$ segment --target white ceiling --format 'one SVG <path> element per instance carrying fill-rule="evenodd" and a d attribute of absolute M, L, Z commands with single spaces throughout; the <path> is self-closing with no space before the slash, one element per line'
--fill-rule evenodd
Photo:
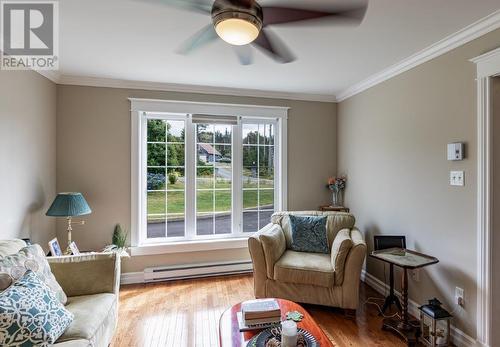
<path fill-rule="evenodd" d="M 289 93 L 328 95 L 337 95 L 349 87 L 427 47 L 453 33 L 500 9 L 500 0 L 369 0 L 369 6 L 364 22 L 358 27 L 328 27 L 322 26 L 274 27 L 274 31 L 287 43 L 298 59 L 291 64 L 278 64 L 254 48 L 254 65 L 241 66 L 230 46 L 220 40 L 185 57 L 174 52 L 182 42 L 211 20 L 208 16 L 135 0 L 62 0 L 60 6 L 60 74 L 137 81 L 248 89 Z M 261 4 L 291 4 L 290 0 L 262 1 Z M 320 0 L 316 3 L 327 3 L 334 0 Z M 297 4 L 311 1 L 292 1 Z"/>

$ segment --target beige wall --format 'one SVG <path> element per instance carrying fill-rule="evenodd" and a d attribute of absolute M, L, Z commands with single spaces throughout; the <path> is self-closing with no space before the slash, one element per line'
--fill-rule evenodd
<path fill-rule="evenodd" d="M 27 71 L 0 71 L 0 219 L 1 223 L 0 239 L 19 238 L 30 237 L 36 242 L 47 248 L 47 243 L 55 234 L 55 220 L 44 215 L 55 195 L 56 176 L 56 85 L 35 72 Z"/>
<path fill-rule="evenodd" d="M 491 99 L 492 103 L 492 123 L 493 145 L 492 158 L 493 156 L 493 202 L 492 206 L 493 210 L 493 253 L 492 255 L 493 259 L 492 272 L 493 276 L 492 281 L 492 291 L 494 294 L 492 297 L 492 327 L 496 327 L 500 326 L 500 298 L 495 294 L 500 293 L 500 273 L 499 275 L 500 266 L 500 238 L 497 231 L 500 230 L 500 146 L 500 77 L 492 78 L 492 85 L 491 87 L 492 95 Z M 500 333 L 499 329 L 492 329 L 492 337 L 491 346 L 496 346 L 500 345 Z"/>
<path fill-rule="evenodd" d="M 365 233 L 371 246 L 374 234 L 401 234 L 407 236 L 408 247 L 438 257 L 441 263 L 425 269 L 420 275 L 420 282 L 410 282 L 410 297 L 419 303 L 436 296 L 453 311 L 455 285 L 465 289 L 465 310 L 455 312 L 456 324 L 468 334 L 475 337 L 476 295 L 476 106 L 475 67 L 468 59 L 500 46 L 500 29 L 433 60 L 417 67 L 340 103 L 338 109 L 338 172 L 348 174 L 347 203 L 357 217 L 357 224 Z M 466 160 L 452 163 L 446 159 L 446 143 L 461 141 L 466 142 Z M 465 187 L 451 187 L 448 182 L 450 170 L 465 170 Z M 367 271 L 383 280 L 383 267 L 375 260 L 367 259 Z"/>
<path fill-rule="evenodd" d="M 86 218 L 88 224 L 74 229 L 73 236 L 81 249 L 98 249 L 109 243 L 114 225 L 119 222 L 128 229 L 130 224 L 130 106 L 129 97 L 263 105 L 291 106 L 288 124 L 288 203 L 289 209 L 316 209 L 319 205 L 329 201 L 329 195 L 325 187 L 326 178 L 336 172 L 336 104 L 269 99 L 136 90 L 71 86 L 58 86 L 57 149 L 57 190 L 82 191 L 94 212 Z M 154 256 L 134 257 L 124 263 L 124 272 L 142 271 L 147 266 L 208 261 L 218 261 L 249 258 L 246 249 L 196 253 L 172 254 Z M 59 223 L 58 238 L 65 241 L 64 223 Z"/>

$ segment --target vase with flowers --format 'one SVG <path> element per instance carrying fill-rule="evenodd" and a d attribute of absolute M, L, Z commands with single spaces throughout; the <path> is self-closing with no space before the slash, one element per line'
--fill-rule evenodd
<path fill-rule="evenodd" d="M 335 207 L 343 206 L 343 192 L 345 188 L 347 179 L 344 175 L 339 177 L 330 177 L 328 180 L 327 188 L 331 190 L 332 192 L 332 206 Z"/>

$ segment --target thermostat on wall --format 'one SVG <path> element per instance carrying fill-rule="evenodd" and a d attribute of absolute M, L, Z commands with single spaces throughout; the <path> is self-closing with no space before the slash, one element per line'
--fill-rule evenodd
<path fill-rule="evenodd" d="M 464 158 L 464 143 L 452 143 L 448 144 L 448 160 L 453 161 L 459 160 L 463 160 Z"/>

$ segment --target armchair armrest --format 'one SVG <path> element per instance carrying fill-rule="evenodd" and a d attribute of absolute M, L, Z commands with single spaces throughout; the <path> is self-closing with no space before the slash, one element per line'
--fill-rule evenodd
<path fill-rule="evenodd" d="M 283 230 L 280 225 L 270 223 L 260 230 L 251 236 L 248 240 L 249 251 L 251 256 L 254 270 L 255 293 L 256 297 L 265 297 L 265 282 L 267 278 L 273 279 L 274 273 L 274 265 L 284 252 L 286 248 L 286 242 Z"/>
<path fill-rule="evenodd" d="M 111 293 L 118 294 L 120 281 L 120 271 L 121 263 L 119 255 L 115 253 L 99 253 L 97 254 L 85 254 L 72 256 L 52 257 L 47 258 L 54 275 L 68 297 L 74 296 L 95 294 L 102 293 Z"/>
<path fill-rule="evenodd" d="M 271 224 L 269 228 L 263 229 L 259 236 L 263 249 L 265 257 L 266 263 L 267 274 L 268 278 L 273 279 L 274 277 L 274 266 L 277 260 L 282 256 L 286 249 L 286 241 L 283 230 L 280 225 L 276 224 Z"/>
<path fill-rule="evenodd" d="M 357 309 L 359 301 L 359 285 L 361 273 L 367 250 L 366 243 L 361 232 L 356 228 L 351 229 L 351 237 L 353 245 L 346 259 L 344 275 L 344 281 L 342 286 L 343 298 L 343 307 L 349 309 Z"/>
<path fill-rule="evenodd" d="M 335 272 L 335 285 L 342 285 L 344 278 L 345 267 L 348 255 L 351 249 L 354 244 L 351 238 L 351 229 L 346 228 L 339 231 L 336 236 L 333 242 L 330 256 L 332 266 Z"/>

